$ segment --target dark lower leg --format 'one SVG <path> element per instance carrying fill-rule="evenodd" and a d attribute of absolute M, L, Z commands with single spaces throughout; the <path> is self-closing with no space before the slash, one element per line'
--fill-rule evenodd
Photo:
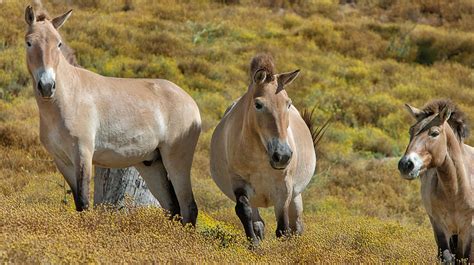
<path fill-rule="evenodd" d="M 240 220 L 244 228 L 247 238 L 256 244 L 258 241 L 254 231 L 252 217 L 252 208 L 251 208 L 247 193 L 244 188 L 237 188 L 234 192 L 236 199 L 236 204 L 235 209 L 236 213 Z"/>
<path fill-rule="evenodd" d="M 449 243 L 445 235 L 441 229 L 434 221 L 431 217 L 430 220 L 432 224 L 435 237 L 438 248 L 438 258 L 442 261 L 447 262 L 451 262 L 453 261 L 453 257 L 450 248 Z"/>
<path fill-rule="evenodd" d="M 259 239 L 259 240 L 263 240 L 264 239 L 265 229 L 265 223 L 261 217 L 259 213 L 259 212 L 258 208 L 252 208 L 252 216 L 253 226 L 255 234 Z"/>
<path fill-rule="evenodd" d="M 87 210 L 89 206 L 89 194 L 90 178 L 90 174 L 88 168 L 81 162 L 79 166 L 78 167 L 76 175 L 77 183 L 77 191 L 74 197 L 77 212 L 78 211 L 80 211 Z"/>
<path fill-rule="evenodd" d="M 169 185 L 168 186 L 171 201 L 171 205 L 170 209 L 168 209 L 172 218 L 175 216 L 180 214 L 180 206 L 175 192 L 172 184 L 171 181 L 168 180 Z"/>
<path fill-rule="evenodd" d="M 286 212 L 287 213 L 283 212 L 277 220 L 277 224 L 276 235 L 278 237 L 286 236 L 290 234 L 289 223 L 288 213 Z"/>

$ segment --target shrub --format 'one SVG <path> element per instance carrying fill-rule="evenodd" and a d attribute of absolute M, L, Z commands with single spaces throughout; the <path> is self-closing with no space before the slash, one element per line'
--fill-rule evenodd
<path fill-rule="evenodd" d="M 393 140 L 388 136 L 381 130 L 377 128 L 369 127 L 364 127 L 356 132 L 355 136 L 354 134 L 353 147 L 354 151 L 365 152 L 369 154 L 373 154 L 378 157 L 383 156 L 391 156 L 398 155 L 401 151 L 396 148 L 397 147 Z"/>
<path fill-rule="evenodd" d="M 444 60 L 456 61 L 465 65 L 470 66 L 474 65 L 474 34 L 470 33 L 465 34 L 455 33 L 447 33 L 434 31 L 433 29 L 424 27 L 418 27 L 410 36 L 417 48 L 417 53 L 416 62 L 424 64 L 430 65 L 437 61 L 446 61 Z"/>
<path fill-rule="evenodd" d="M 295 35 L 302 36 L 307 39 L 314 41 L 318 46 L 324 49 L 328 49 L 332 47 L 341 41 L 341 37 L 339 32 L 337 32 L 334 28 L 333 22 L 327 19 L 325 19 L 318 17 L 314 17 L 316 18 L 312 18 L 310 22 L 305 24 L 299 28 L 295 30 Z"/>

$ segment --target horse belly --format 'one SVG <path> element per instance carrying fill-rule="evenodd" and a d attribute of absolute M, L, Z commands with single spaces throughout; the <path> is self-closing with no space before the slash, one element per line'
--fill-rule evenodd
<path fill-rule="evenodd" d="M 232 182 L 231 175 L 227 159 L 225 158 L 227 157 L 225 152 L 223 130 L 225 126 L 224 121 L 221 121 L 217 126 L 213 133 L 211 141 L 210 156 L 210 170 L 211 176 L 213 180 L 222 192 L 229 198 L 235 202 L 235 197 L 234 192 L 232 186 Z"/>
<path fill-rule="evenodd" d="M 299 160 L 292 178 L 293 186 L 293 195 L 295 196 L 301 193 L 305 190 L 307 186 L 310 182 L 315 172 L 316 160 L 314 153 L 309 155 L 305 158 L 299 158 Z"/>
<path fill-rule="evenodd" d="M 315 172 L 316 164 L 316 156 L 311 135 L 309 130 L 304 122 L 299 115 L 292 121 L 292 125 L 290 132 L 290 141 L 294 147 L 294 160 L 290 164 L 293 187 L 293 197 L 303 192 L 311 180 Z"/>
<path fill-rule="evenodd" d="M 120 168 L 127 167 L 146 161 L 150 161 L 156 159 L 157 155 L 158 139 L 155 137 L 141 135 L 137 136 L 132 136 L 125 140 L 119 141 L 96 142 L 96 145 L 93 157 L 93 163 L 98 166 L 110 168 Z"/>
<path fill-rule="evenodd" d="M 228 169 L 223 161 L 216 162 L 215 159 L 211 159 L 210 163 L 211 165 L 210 169 L 212 178 L 221 191 L 229 198 L 234 201 L 235 201 L 235 197 L 233 189 L 232 190 L 231 178 L 228 173 Z"/>

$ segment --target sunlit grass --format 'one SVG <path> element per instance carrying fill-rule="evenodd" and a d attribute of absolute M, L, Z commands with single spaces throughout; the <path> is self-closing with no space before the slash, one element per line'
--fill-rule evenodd
<path fill-rule="evenodd" d="M 73 15 L 60 31 L 66 42 L 76 50 L 79 63 L 87 69 L 109 76 L 159 78 L 169 79 L 185 89 L 198 102 L 203 120 L 203 127 L 192 170 L 194 191 L 200 211 L 197 228 L 191 230 L 171 221 L 158 209 L 96 209 L 83 213 L 75 212 L 70 194 L 65 194 L 64 181 L 39 141 L 37 109 L 24 59 L 24 8 L 30 2 L 7 0 L 0 3 L 0 129 L 0 262 L 30 263 L 115 262 L 137 263 L 166 261 L 235 263 L 240 262 L 394 262 L 435 263 L 436 248 L 428 219 L 421 204 L 418 181 L 408 182 L 399 177 L 396 164 L 408 141 L 408 127 L 412 121 L 403 108 L 405 101 L 419 107 L 432 98 L 447 97 L 459 104 L 469 117 L 474 117 L 473 66 L 474 61 L 473 16 L 469 11 L 470 1 L 458 0 L 449 5 L 439 1 L 359 1 L 356 7 L 339 5 L 339 0 L 309 1 L 242 1 L 236 5 L 221 4 L 238 1 L 152 1 L 146 0 L 118 1 L 80 0 L 69 6 L 63 1 L 49 1 L 46 5 L 51 15 L 58 15 L 73 7 Z M 273 209 L 261 210 L 267 225 L 266 239 L 258 249 L 249 250 L 240 222 L 234 212 L 234 204 L 222 194 L 209 175 L 209 144 L 213 129 L 230 103 L 244 93 L 248 85 L 248 63 L 257 52 L 271 52 L 275 58 L 278 72 L 302 69 L 300 76 L 287 90 L 295 105 L 299 109 L 316 107 L 316 123 L 321 124 L 332 117 L 332 123 L 319 149 L 318 173 L 303 194 L 305 230 L 304 236 L 276 240 L 274 233 L 276 227 Z"/>

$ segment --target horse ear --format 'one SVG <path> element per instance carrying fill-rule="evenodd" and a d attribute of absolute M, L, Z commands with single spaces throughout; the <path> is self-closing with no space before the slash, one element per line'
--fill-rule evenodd
<path fill-rule="evenodd" d="M 25 20 L 28 25 L 32 26 L 36 21 L 36 16 L 34 11 L 32 7 L 30 6 L 28 6 L 25 10 Z"/>
<path fill-rule="evenodd" d="M 57 29 L 58 29 L 65 23 L 72 13 L 72 9 L 70 10 L 64 14 L 53 19 L 52 22 L 53 26 Z"/>
<path fill-rule="evenodd" d="M 278 84 L 277 93 L 284 89 L 285 86 L 289 84 L 299 75 L 300 69 L 297 69 L 296 71 L 279 74 L 277 78 L 278 82 L 277 82 Z"/>
<path fill-rule="evenodd" d="M 257 71 L 256 72 L 254 75 L 253 80 L 256 84 L 260 84 L 264 83 L 265 79 L 266 81 L 267 74 L 265 70 L 262 69 Z"/>
<path fill-rule="evenodd" d="M 452 113 L 451 109 L 447 106 L 445 106 L 441 111 L 439 114 L 439 116 L 441 120 L 443 123 L 448 120 L 449 120 L 450 117 Z"/>
<path fill-rule="evenodd" d="M 300 69 L 298 69 L 292 72 L 283 73 L 278 75 L 278 83 L 283 85 L 284 86 L 288 85 L 289 84 L 299 75 Z"/>
<path fill-rule="evenodd" d="M 405 106 L 407 110 L 414 118 L 418 120 L 423 114 L 423 111 L 406 103 Z"/>

